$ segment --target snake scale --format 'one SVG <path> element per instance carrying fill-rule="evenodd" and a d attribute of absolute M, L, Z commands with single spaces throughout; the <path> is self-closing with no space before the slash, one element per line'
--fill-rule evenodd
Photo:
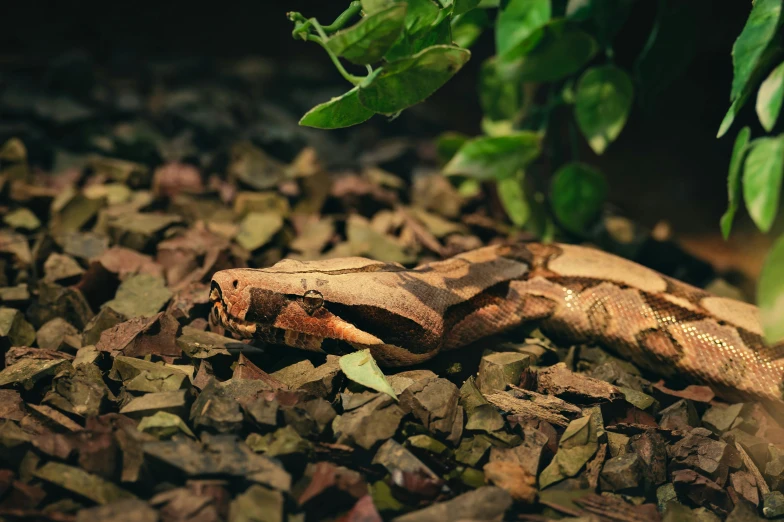
<path fill-rule="evenodd" d="M 386 263 L 358 257 L 309 261 L 285 259 L 266 269 L 233 269 L 216 272 L 211 283 L 210 298 L 215 319 L 227 329 L 243 337 L 320 352 L 333 352 L 339 344 L 359 349 L 369 348 L 380 365 L 405 366 L 423 362 L 441 351 L 463 347 L 480 339 L 534 321 L 550 337 L 573 343 L 599 343 L 642 368 L 660 375 L 711 386 L 717 395 L 729 401 L 757 400 L 776 412 L 784 410 L 784 344 L 769 346 L 764 343 L 758 309 L 750 304 L 716 296 L 625 259 L 587 246 L 533 243 L 490 246 L 410 269 L 395 263 Z"/>

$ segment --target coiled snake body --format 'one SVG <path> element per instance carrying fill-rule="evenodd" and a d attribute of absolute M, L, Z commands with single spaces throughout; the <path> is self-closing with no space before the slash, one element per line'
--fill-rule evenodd
<path fill-rule="evenodd" d="M 602 344 L 642 368 L 663 376 L 675 376 L 711 386 L 718 395 L 730 401 L 758 400 L 775 409 L 784 409 L 784 344 L 766 347 L 756 306 L 713 295 L 622 258 L 590 248 L 560 244 L 522 243 L 481 248 L 449 259 L 412 268 L 358 257 L 305 262 L 286 259 L 266 269 L 233 269 L 216 272 L 211 285 L 213 312 L 220 323 L 239 335 L 313 351 L 329 351 L 337 340 L 359 349 L 369 348 L 380 365 L 405 366 L 427 360 L 442 350 L 456 349 L 482 338 L 535 320 L 547 335 L 570 342 Z"/>

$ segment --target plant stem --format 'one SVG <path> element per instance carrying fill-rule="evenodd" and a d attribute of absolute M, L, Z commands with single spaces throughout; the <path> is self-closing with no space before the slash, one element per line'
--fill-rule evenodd
<path fill-rule="evenodd" d="M 340 74 L 348 81 L 354 85 L 358 85 L 364 78 L 350 74 L 344 67 L 338 58 L 326 44 L 328 38 L 327 31 L 335 31 L 341 28 L 353 17 L 361 11 L 361 5 L 360 1 L 353 1 L 348 8 L 331 24 L 327 26 L 321 26 L 315 18 L 306 19 L 300 13 L 294 12 L 287 13 L 289 18 L 297 24 L 291 35 L 295 38 L 299 37 L 307 41 L 311 41 L 319 44 L 327 53 Z M 309 33 L 312 27 L 318 34 L 318 36 Z M 373 72 L 371 68 L 368 68 L 369 72 Z"/>
<path fill-rule="evenodd" d="M 308 41 L 316 42 L 325 50 L 340 74 L 348 81 L 354 85 L 358 85 L 364 78 L 350 74 L 343 66 L 336 55 L 329 49 L 325 42 L 321 37 L 313 35 L 308 35 Z"/>
<path fill-rule="evenodd" d="M 336 18 L 332 24 L 321 27 L 326 32 L 333 32 L 342 28 L 347 22 L 361 11 L 361 2 L 358 0 L 352 2 L 346 10 Z"/>

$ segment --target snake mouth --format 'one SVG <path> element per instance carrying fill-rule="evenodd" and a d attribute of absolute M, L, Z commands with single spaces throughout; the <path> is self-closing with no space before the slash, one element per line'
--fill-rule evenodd
<path fill-rule="evenodd" d="M 212 304 L 212 315 L 215 322 L 230 331 L 242 337 L 257 339 L 266 343 L 289 346 L 306 350 L 320 352 L 323 344 L 330 345 L 330 339 L 291 330 L 284 329 L 245 320 L 228 312 L 228 307 L 223 298 L 222 290 L 214 280 L 211 285 L 209 300 Z"/>
<path fill-rule="evenodd" d="M 231 301 L 237 293 L 236 284 L 232 292 L 231 282 L 223 282 L 231 286 L 222 286 L 220 280 L 213 280 L 210 289 L 211 314 L 214 322 L 242 337 L 256 339 L 272 344 L 279 344 L 310 351 L 332 353 L 343 350 L 339 349 L 340 344 L 368 346 L 382 344 L 381 340 L 329 311 L 326 306 L 310 311 L 304 306 L 299 297 L 260 291 L 243 297 L 243 302 L 247 297 L 248 305 L 239 306 Z"/>
<path fill-rule="evenodd" d="M 257 328 L 257 324 L 235 316 L 229 313 L 219 285 L 213 281 L 211 285 L 209 300 L 213 303 L 211 312 L 216 323 L 237 334 L 244 337 L 252 337 L 256 332 Z"/>

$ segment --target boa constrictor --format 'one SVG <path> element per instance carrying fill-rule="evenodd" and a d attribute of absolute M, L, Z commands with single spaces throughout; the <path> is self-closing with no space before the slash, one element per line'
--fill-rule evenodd
<path fill-rule="evenodd" d="M 600 343 L 642 368 L 667 377 L 675 376 L 711 386 L 718 395 L 730 401 L 757 400 L 777 409 L 784 407 L 784 344 L 766 347 L 756 306 L 713 295 L 622 258 L 592 248 L 561 244 L 524 243 L 481 248 L 444 260 L 409 269 L 394 263 L 385 263 L 357 257 L 306 262 L 286 259 L 266 269 L 233 269 L 217 272 L 212 280 L 210 297 L 215 320 L 241 336 L 313 351 L 332 352 L 340 343 L 358 349 L 369 348 L 380 365 L 405 366 L 427 360 L 442 350 L 453 349 L 534 320 L 546 334 L 572 343 Z"/>

